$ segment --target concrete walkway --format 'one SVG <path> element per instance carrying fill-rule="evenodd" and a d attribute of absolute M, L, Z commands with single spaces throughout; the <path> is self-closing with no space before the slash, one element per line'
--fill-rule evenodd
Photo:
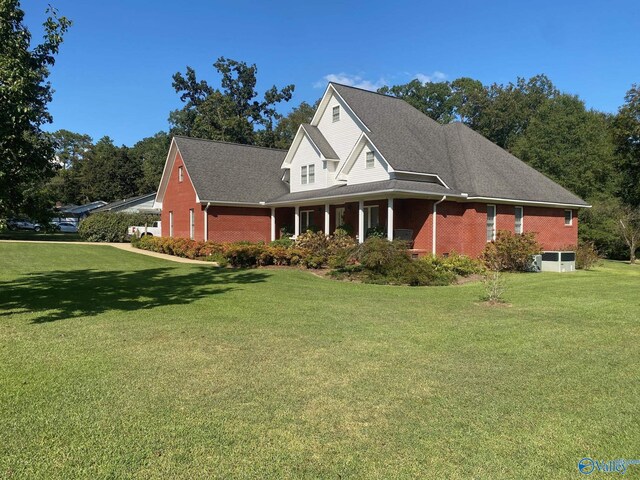
<path fill-rule="evenodd" d="M 48 241 L 26 240 L 9 240 L 1 239 L 0 243 L 22 243 L 45 244 L 85 245 L 100 246 L 108 246 L 130 252 L 149 256 L 175 262 L 180 263 L 195 264 L 211 266 L 215 267 L 219 266 L 217 262 L 213 262 L 189 259 L 140 249 L 134 247 L 129 243 L 84 242 L 60 241 Z"/>

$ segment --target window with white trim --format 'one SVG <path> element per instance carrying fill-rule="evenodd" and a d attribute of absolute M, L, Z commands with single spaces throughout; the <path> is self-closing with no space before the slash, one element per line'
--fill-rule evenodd
<path fill-rule="evenodd" d="M 487 205 L 486 233 L 486 241 L 489 242 L 496 240 L 496 205 Z"/>
<path fill-rule="evenodd" d="M 190 229 L 190 239 L 194 240 L 195 234 L 195 216 L 194 209 L 190 209 L 189 211 Z"/>
<path fill-rule="evenodd" d="M 304 210 L 300 212 L 300 233 L 304 233 L 308 230 L 313 226 L 313 210 Z"/>
<path fill-rule="evenodd" d="M 183 167 L 181 166 L 179 166 L 178 171 L 178 178 L 179 182 L 182 182 L 183 180 Z"/>
<path fill-rule="evenodd" d="M 515 233 L 518 234 L 522 234 L 523 232 L 523 207 L 521 206 L 516 206 L 515 209 Z"/>
<path fill-rule="evenodd" d="M 334 106 L 332 110 L 332 121 L 334 122 L 338 122 L 340 119 L 340 106 Z"/>
<path fill-rule="evenodd" d="M 315 183 L 315 166 L 316 165 L 312 164 L 308 166 L 308 183 L 311 184 Z"/>
<path fill-rule="evenodd" d="M 174 236 L 174 222 L 173 211 L 170 211 L 169 214 L 169 236 L 172 237 Z"/>
<path fill-rule="evenodd" d="M 367 151 L 366 154 L 365 164 L 365 168 L 369 169 L 374 168 L 375 165 L 374 152 L 370 151 Z"/>
<path fill-rule="evenodd" d="M 301 167 L 301 184 L 305 185 L 306 184 L 308 183 L 308 177 L 307 170 L 308 172 L 308 168 L 306 165 Z"/>
<path fill-rule="evenodd" d="M 564 225 L 567 226 L 572 226 L 573 220 L 573 211 L 571 210 L 565 210 L 564 215 Z"/>
<path fill-rule="evenodd" d="M 371 228 L 379 227 L 379 205 L 372 205 L 370 206 L 364 206 L 364 221 L 365 235 L 367 230 Z"/>

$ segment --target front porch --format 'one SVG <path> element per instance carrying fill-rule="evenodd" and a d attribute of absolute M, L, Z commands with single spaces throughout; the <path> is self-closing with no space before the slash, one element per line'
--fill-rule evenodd
<path fill-rule="evenodd" d="M 294 205 L 271 208 L 271 239 L 274 240 L 288 234 L 294 237 L 308 230 L 321 231 L 328 235 L 340 228 L 345 230 L 361 243 L 371 234 L 383 235 L 389 240 L 400 239 L 410 242 L 413 249 L 423 254 L 433 251 L 435 229 L 433 223 L 433 215 L 434 205 L 441 199 L 389 197 L 353 200 L 320 204 L 316 203 L 302 203 Z"/>

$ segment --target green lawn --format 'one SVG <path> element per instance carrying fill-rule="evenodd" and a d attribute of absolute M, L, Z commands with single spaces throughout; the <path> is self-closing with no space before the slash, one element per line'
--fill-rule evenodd
<path fill-rule="evenodd" d="M 0 253 L 0 478 L 578 478 L 577 462 L 583 457 L 640 459 L 640 267 L 610 262 L 595 271 L 570 274 L 525 274 L 510 276 L 507 297 L 513 306 L 492 308 L 478 303 L 481 287 L 478 283 L 447 287 L 413 288 L 339 283 L 296 270 L 219 270 L 209 266 L 182 265 L 101 246 L 2 243 Z M 630 466 L 627 476 L 638 478 L 640 467 Z"/>
<path fill-rule="evenodd" d="M 53 232 L 49 233 L 45 232 L 38 232 L 23 230 L 17 230 L 13 231 L 9 230 L 0 231 L 0 240 L 19 240 L 42 241 L 63 241 L 67 242 L 72 241 L 80 241 L 82 240 L 77 233 Z"/>

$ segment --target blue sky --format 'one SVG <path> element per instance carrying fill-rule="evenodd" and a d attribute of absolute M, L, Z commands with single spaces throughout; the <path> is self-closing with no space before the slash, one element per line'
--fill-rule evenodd
<path fill-rule="evenodd" d="M 75 21 L 65 40 L 50 79 L 56 92 L 50 108 L 55 120 L 49 129 L 63 128 L 91 135 L 95 140 L 107 134 L 118 144 L 131 145 L 142 138 L 168 128 L 168 112 L 182 105 L 171 85 L 171 76 L 188 65 L 194 67 L 199 76 L 219 85 L 212 64 L 220 55 L 258 65 L 259 91 L 274 85 L 296 84 L 294 99 L 280 108 L 285 113 L 303 100 L 312 102 L 321 95 L 328 78 L 370 88 L 406 82 L 413 78 L 441 80 L 469 76 L 487 83 L 503 83 L 545 72 L 561 90 L 579 95 L 589 107 L 615 113 L 631 83 L 640 83 L 640 15 L 635 1 L 456 1 L 379 2 L 375 1 L 269 2 L 192 0 L 187 2 L 127 0 L 92 1 L 49 0 L 62 14 Z M 26 21 L 37 40 L 47 0 L 22 0 Z"/>

